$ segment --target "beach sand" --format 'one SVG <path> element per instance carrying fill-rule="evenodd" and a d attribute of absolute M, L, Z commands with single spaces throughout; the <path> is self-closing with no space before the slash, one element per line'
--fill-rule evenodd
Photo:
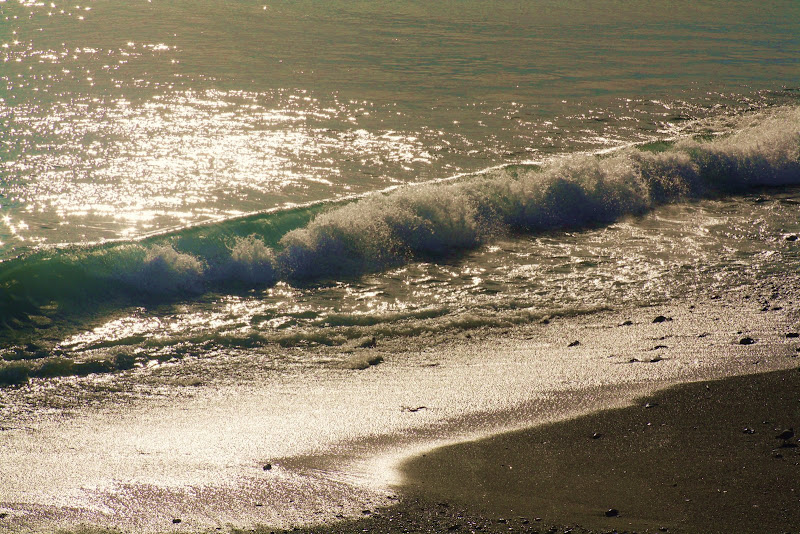
<path fill-rule="evenodd" d="M 750 291 L 640 308 L 555 317 L 506 329 L 474 330 L 442 340 L 427 336 L 379 340 L 376 347 L 350 350 L 332 347 L 326 364 L 277 375 L 249 352 L 237 360 L 201 359 L 109 377 L 91 377 L 39 383 L 2 393 L 6 418 L 1 436 L 0 532 L 72 532 L 84 525 L 127 532 L 271 532 L 293 527 L 313 532 L 549 531 L 574 531 L 792 532 L 800 527 L 799 449 L 775 436 L 786 427 L 800 428 L 800 375 L 798 371 L 797 302 L 790 285 L 772 281 Z M 341 364 L 378 356 L 383 362 L 363 368 Z"/>
<path fill-rule="evenodd" d="M 642 399 L 633 406 L 601 412 L 566 421 L 442 448 L 407 461 L 402 468 L 406 477 L 398 506 L 364 512 L 366 518 L 308 532 L 568 532 L 587 532 L 783 533 L 800 531 L 800 451 L 797 436 L 787 440 L 775 437 L 790 426 L 800 430 L 800 369 L 677 386 Z"/>

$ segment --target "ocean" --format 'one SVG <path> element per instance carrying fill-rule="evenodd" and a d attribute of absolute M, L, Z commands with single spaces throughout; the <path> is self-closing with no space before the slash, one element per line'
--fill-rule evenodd
<path fill-rule="evenodd" d="M 800 86 L 800 7 L 794 2 L 681 2 L 667 6 L 654 2 L 451 2 L 89 2 L 82 6 L 28 1 L 1 3 L 2 23 L 0 302 L 4 360 L 28 361 L 32 373 L 49 357 L 107 360 L 108 351 L 122 349 L 137 362 L 275 343 L 294 346 L 339 345 L 356 338 L 412 335 L 511 324 L 556 314 L 650 304 L 697 291 L 720 292 L 774 270 L 796 271 L 798 219 L 798 137 Z"/>
<path fill-rule="evenodd" d="M 632 402 L 638 394 L 672 383 L 794 366 L 800 267 L 800 4 L 794 0 L 754 1 L 423 1 L 87 0 L 0 0 L 0 481 L 0 528 L 31 532 L 90 523 L 138 532 L 267 524 L 285 527 L 361 515 L 364 508 L 392 503 L 398 460 L 435 446 Z"/>

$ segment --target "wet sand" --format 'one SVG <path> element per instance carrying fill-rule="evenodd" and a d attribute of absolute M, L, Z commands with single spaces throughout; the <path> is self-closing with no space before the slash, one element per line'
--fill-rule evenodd
<path fill-rule="evenodd" d="M 85 524 L 127 532 L 223 532 L 254 529 L 269 532 L 295 526 L 326 532 L 514 531 L 581 528 L 599 531 L 778 532 L 797 530 L 800 502 L 795 498 L 798 450 L 773 437 L 785 426 L 800 429 L 799 340 L 786 334 L 797 331 L 796 297 L 767 284 L 759 291 L 644 308 L 559 317 L 502 331 L 471 331 L 439 341 L 434 338 L 379 340 L 376 347 L 360 349 L 331 348 L 327 364 L 276 375 L 248 352 L 237 360 L 197 359 L 162 368 L 135 370 L 123 375 L 37 383 L 3 393 L 6 413 L 23 415 L 5 420 L 0 435 L 0 515 L 0 532 L 72 531 Z M 356 358 L 382 357 L 382 362 L 362 368 L 344 365 Z M 695 382 L 776 370 L 783 372 L 701 384 Z M 146 385 L 150 393 L 131 398 L 124 396 Z M 659 394 L 666 387 L 694 382 Z M 617 517 L 603 515 L 613 507 Z"/>
<path fill-rule="evenodd" d="M 569 532 L 595 532 L 772 533 L 797 532 L 800 527 L 800 449 L 797 435 L 789 439 L 775 437 L 788 428 L 800 429 L 800 368 L 789 370 L 678 386 L 642 399 L 633 406 L 597 413 L 567 421 L 446 447 L 407 461 L 402 468 L 406 478 L 398 505 L 387 509 L 363 511 L 366 518 L 308 532 Z"/>

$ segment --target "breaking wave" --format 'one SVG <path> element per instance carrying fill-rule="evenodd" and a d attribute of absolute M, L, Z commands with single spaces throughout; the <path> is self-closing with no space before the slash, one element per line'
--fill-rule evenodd
<path fill-rule="evenodd" d="M 355 276 L 418 260 L 433 260 L 481 245 L 499 234 L 519 232 L 533 233 L 600 226 L 630 215 L 640 215 L 660 205 L 738 193 L 758 187 L 800 184 L 800 108 L 784 109 L 743 118 L 735 131 L 705 139 L 683 139 L 651 146 L 630 147 L 605 155 L 571 155 L 543 165 L 515 165 L 452 181 L 405 187 L 386 193 L 377 193 L 349 203 L 324 203 L 263 213 L 235 220 L 186 229 L 140 241 L 39 250 L 0 264 L 0 321 L 12 330 L 28 325 L 33 318 L 95 311 L 121 304 L 160 302 L 200 295 L 209 291 L 236 291 L 271 285 L 280 280 L 297 283 Z"/>

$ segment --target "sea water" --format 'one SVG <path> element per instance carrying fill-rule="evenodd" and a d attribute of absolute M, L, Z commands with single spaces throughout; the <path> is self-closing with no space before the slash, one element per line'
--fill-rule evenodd
<path fill-rule="evenodd" d="M 302 347 L 299 365 L 315 365 L 318 347 L 340 346 L 362 339 L 454 335 L 473 329 L 513 325 L 559 315 L 655 304 L 679 297 L 727 292 L 800 267 L 800 218 L 800 4 L 793 1 L 610 2 L 512 1 L 385 2 L 88 0 L 77 3 L 2 0 L 0 4 L 0 348 L 5 382 L 142 366 L 153 362 L 288 347 Z"/>

